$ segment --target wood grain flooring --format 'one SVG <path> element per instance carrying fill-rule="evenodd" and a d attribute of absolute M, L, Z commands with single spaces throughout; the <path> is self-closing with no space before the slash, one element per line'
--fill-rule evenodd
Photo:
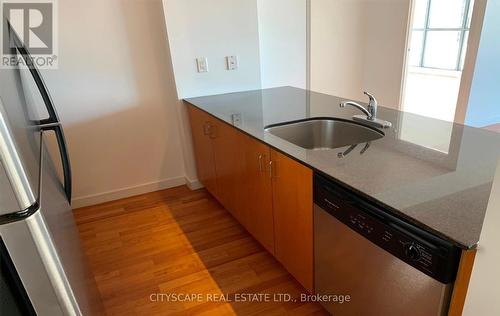
<path fill-rule="evenodd" d="M 265 249 L 250 236 L 234 218 L 204 190 L 190 191 L 186 186 L 170 189 L 76 210 L 74 212 L 84 249 L 95 277 L 107 314 L 112 315 L 328 315 L 318 304 L 300 301 L 300 293 L 307 293 Z M 294 301 L 275 300 L 277 293 L 290 294 Z M 258 297 L 269 299 L 269 302 L 257 302 L 241 301 L 245 298 L 252 300 Z M 191 295 L 189 301 L 179 295 Z M 174 301 L 176 293 L 180 301 Z M 223 301 L 223 296 L 232 301 Z"/>

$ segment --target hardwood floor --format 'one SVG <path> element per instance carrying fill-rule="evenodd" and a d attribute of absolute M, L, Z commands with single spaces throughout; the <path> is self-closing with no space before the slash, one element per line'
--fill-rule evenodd
<path fill-rule="evenodd" d="M 104 303 L 107 315 L 328 315 L 317 303 L 300 302 L 300 293 L 306 292 L 263 247 L 250 236 L 234 218 L 204 190 L 190 191 L 186 186 L 175 188 L 81 209 L 74 211 L 82 242 Z M 269 294 L 270 302 L 241 302 L 242 297 L 255 298 L 245 294 Z M 199 294 L 201 299 L 194 298 L 190 301 L 173 301 L 173 295 L 167 299 L 166 294 Z M 273 301 L 275 293 L 289 293 L 296 301 Z M 227 296 L 232 302 L 221 302 L 221 293 Z"/>

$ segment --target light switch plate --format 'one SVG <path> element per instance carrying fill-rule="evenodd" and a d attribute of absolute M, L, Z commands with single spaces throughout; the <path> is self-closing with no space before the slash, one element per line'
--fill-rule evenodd
<path fill-rule="evenodd" d="M 198 57 L 197 59 L 196 57 L 197 69 L 198 73 L 204 73 L 208 72 L 208 61 L 206 57 Z"/>
<path fill-rule="evenodd" d="M 237 56 L 226 56 L 226 66 L 227 70 L 236 70 L 238 67 L 238 61 Z"/>

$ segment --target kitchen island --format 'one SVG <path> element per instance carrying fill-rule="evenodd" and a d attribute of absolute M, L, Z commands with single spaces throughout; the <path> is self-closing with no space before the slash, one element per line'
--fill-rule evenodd
<path fill-rule="evenodd" d="M 344 188 L 395 216 L 451 243 L 463 250 L 451 300 L 450 315 L 461 309 L 474 259 L 475 249 L 479 239 L 500 151 L 500 136 L 496 133 L 380 107 L 378 117 L 391 122 L 393 127 L 381 130 L 385 137 L 364 143 L 326 150 L 311 150 L 300 147 L 270 133 L 267 129 L 270 125 L 313 118 L 333 118 L 349 120 L 360 111 L 338 106 L 346 99 L 290 87 L 277 88 L 186 99 L 190 113 L 198 172 L 210 171 L 201 179 L 207 188 L 310 292 L 314 291 L 313 279 L 312 200 L 312 172 L 324 175 Z M 247 205 L 260 203 L 255 209 L 264 210 L 260 215 L 252 212 Z M 269 174 L 270 182 L 262 179 L 262 174 Z M 247 170 L 256 170 L 255 176 Z"/>

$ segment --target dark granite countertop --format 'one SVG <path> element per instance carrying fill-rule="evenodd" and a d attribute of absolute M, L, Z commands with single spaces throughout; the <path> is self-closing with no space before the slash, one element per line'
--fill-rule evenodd
<path fill-rule="evenodd" d="M 386 136 L 371 143 L 369 148 L 361 155 L 362 143 L 342 159 L 337 155 L 349 147 L 316 151 L 303 149 L 266 132 L 263 128 L 272 124 L 314 117 L 335 117 L 349 119 L 360 111 L 353 108 L 340 108 L 339 103 L 345 99 L 291 87 L 276 88 L 186 99 L 185 101 L 232 125 L 232 114 L 241 114 L 241 121 L 235 127 L 279 150 L 301 162 L 335 179 L 347 187 L 406 219 L 465 248 L 473 248 L 478 242 L 498 160 L 500 156 L 500 134 L 386 108 L 379 107 L 378 117 L 394 123 L 392 128 L 383 130 Z"/>

